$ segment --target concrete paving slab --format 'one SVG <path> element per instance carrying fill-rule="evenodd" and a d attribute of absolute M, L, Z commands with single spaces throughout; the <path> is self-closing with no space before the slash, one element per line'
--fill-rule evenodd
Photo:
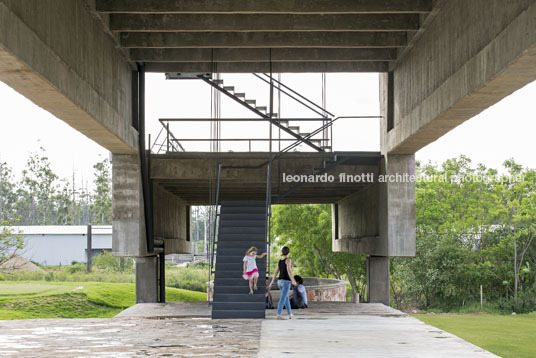
<path fill-rule="evenodd" d="M 437 357 L 462 358 L 488 358 L 497 356 L 486 351 L 455 336 L 408 316 L 355 315 L 349 316 L 325 315 L 296 315 L 295 319 L 289 320 L 270 319 L 262 321 L 261 342 L 258 357 L 344 357 L 377 358 L 395 357 L 400 358 Z"/>
<path fill-rule="evenodd" d="M 0 321 L 0 357 L 37 357 L 41 358 L 104 357 L 117 358 L 132 357 L 255 357 L 258 350 L 260 335 L 260 320 L 237 321 L 233 320 L 212 320 L 204 318 L 174 319 L 112 318 L 114 319 L 51 319 Z"/>
<path fill-rule="evenodd" d="M 128 308 L 114 317 L 117 318 L 151 318 L 155 319 L 162 318 L 183 318 L 200 317 L 211 318 L 211 308 L 207 302 L 169 302 L 167 303 L 140 303 Z"/>

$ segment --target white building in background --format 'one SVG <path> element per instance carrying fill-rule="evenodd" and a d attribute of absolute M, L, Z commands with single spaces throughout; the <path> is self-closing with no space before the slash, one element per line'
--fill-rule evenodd
<path fill-rule="evenodd" d="M 13 232 L 23 235 L 24 239 L 24 249 L 18 254 L 28 259 L 43 265 L 69 265 L 74 261 L 83 262 L 87 261 L 86 250 L 87 252 L 87 226 L 12 226 Z M 112 247 L 112 225 L 106 226 L 92 226 L 92 256 L 98 255 L 102 250 L 111 251 Z"/>

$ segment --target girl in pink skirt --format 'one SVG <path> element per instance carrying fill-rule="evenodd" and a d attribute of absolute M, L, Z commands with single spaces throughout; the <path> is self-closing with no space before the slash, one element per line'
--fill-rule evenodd
<path fill-rule="evenodd" d="M 249 294 L 252 295 L 257 289 L 257 284 L 259 275 L 256 263 L 256 259 L 265 257 L 267 253 L 266 252 L 260 255 L 257 255 L 258 251 L 257 247 L 252 247 L 247 250 L 245 257 L 243 259 L 243 278 L 249 281 L 249 286 L 250 290 Z"/>

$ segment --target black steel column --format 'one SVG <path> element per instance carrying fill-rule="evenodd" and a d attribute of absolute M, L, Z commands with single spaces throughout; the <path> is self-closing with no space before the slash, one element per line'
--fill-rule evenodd
<path fill-rule="evenodd" d="M 164 303 L 166 302 L 165 295 L 165 244 L 162 251 L 159 255 L 159 301 L 160 303 Z"/>
<path fill-rule="evenodd" d="M 139 136 L 139 151 L 141 171 L 142 181 L 142 188 L 144 203 L 145 226 L 146 232 L 147 252 L 151 254 L 154 250 L 153 226 L 152 209 L 151 205 L 152 201 L 150 195 L 151 191 L 146 154 L 145 146 L 145 65 L 142 63 L 138 65 L 139 80 L 138 83 L 138 116 L 139 126 L 138 130 Z"/>

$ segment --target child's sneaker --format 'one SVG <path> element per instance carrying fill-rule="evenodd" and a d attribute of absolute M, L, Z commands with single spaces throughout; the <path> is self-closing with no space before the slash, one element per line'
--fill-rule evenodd
<path fill-rule="evenodd" d="M 249 295 L 253 295 L 254 293 L 255 292 L 251 291 L 250 290 Z"/>
<path fill-rule="evenodd" d="M 254 286 L 254 291 L 257 291 L 258 289 L 258 287 L 256 286 Z"/>

